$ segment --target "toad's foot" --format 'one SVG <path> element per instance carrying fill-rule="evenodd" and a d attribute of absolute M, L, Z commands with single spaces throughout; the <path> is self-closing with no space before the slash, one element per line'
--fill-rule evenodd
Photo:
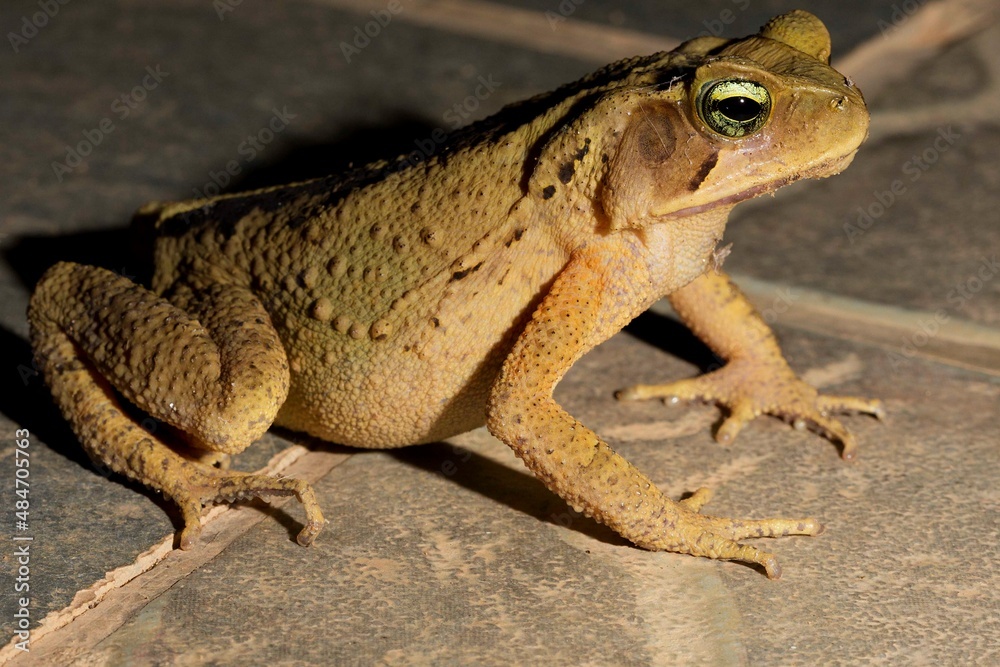
<path fill-rule="evenodd" d="M 841 412 L 858 412 L 870 414 L 880 419 L 885 416 L 882 401 L 845 396 L 820 395 L 816 389 L 798 378 L 788 366 L 740 359 L 730 362 L 723 368 L 699 377 L 658 385 L 635 385 L 616 392 L 616 397 L 625 400 L 660 398 L 673 401 L 684 400 L 702 400 L 715 402 L 727 408 L 730 413 L 716 431 L 715 438 L 719 443 L 730 444 L 749 421 L 762 414 L 774 415 L 789 421 L 798 429 L 810 427 L 829 439 L 842 445 L 842 459 L 853 460 L 857 453 L 857 439 L 831 414 Z"/>
<path fill-rule="evenodd" d="M 187 550 L 194 545 L 201 532 L 200 518 L 203 505 L 215 503 L 230 503 L 257 497 L 294 495 L 302 504 L 306 513 L 306 523 L 295 539 L 302 546 L 310 545 L 326 523 L 312 487 L 304 480 L 247 473 L 224 471 L 188 461 L 182 478 L 175 477 L 164 493 L 177 504 L 181 511 L 184 527 L 180 535 L 180 549 Z"/>
<path fill-rule="evenodd" d="M 825 527 L 814 518 L 746 520 L 715 517 L 700 514 L 700 509 L 711 499 L 711 490 L 702 487 L 691 496 L 679 502 L 680 510 L 676 525 L 670 532 L 671 536 L 680 538 L 681 544 L 652 545 L 652 548 L 665 548 L 671 551 L 691 553 L 719 559 L 756 563 L 764 568 L 768 577 L 772 579 L 780 579 L 781 569 L 775 556 L 752 546 L 740 544 L 738 540 L 762 537 L 782 537 L 792 535 L 820 535 Z"/>

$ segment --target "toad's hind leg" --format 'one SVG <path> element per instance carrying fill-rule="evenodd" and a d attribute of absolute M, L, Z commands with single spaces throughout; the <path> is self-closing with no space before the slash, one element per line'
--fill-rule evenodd
<path fill-rule="evenodd" d="M 197 451 L 239 453 L 266 431 L 288 392 L 289 376 L 285 353 L 264 309 L 248 290 L 235 286 L 216 285 L 199 292 L 189 291 L 180 299 L 182 309 L 124 278 L 100 268 L 61 262 L 48 270 L 32 295 L 28 316 L 36 359 L 57 403 L 90 457 L 110 469 L 163 492 L 180 507 L 184 524 L 180 542 L 182 548 L 190 547 L 200 531 L 201 505 L 255 496 L 294 495 L 303 503 L 308 521 L 296 539 L 302 544 L 310 543 L 325 523 L 311 487 L 304 481 L 220 470 L 197 460 L 197 456 L 173 449 L 161 435 L 148 432 L 122 409 L 114 390 L 155 418 L 180 430 Z"/>

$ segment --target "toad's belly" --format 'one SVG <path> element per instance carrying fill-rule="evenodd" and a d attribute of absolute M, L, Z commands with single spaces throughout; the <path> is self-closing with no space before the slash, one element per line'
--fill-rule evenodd
<path fill-rule="evenodd" d="M 436 441 L 477 428 L 485 423 L 486 404 L 490 389 L 513 342 L 515 330 L 499 339 L 485 355 L 479 355 L 477 364 L 469 357 L 446 363 L 438 356 L 433 364 L 415 355 L 402 355 L 392 360 L 376 358 L 369 363 L 355 364 L 334 364 L 332 368 L 293 373 L 289 394 L 274 423 L 335 443 L 366 448 L 387 448 Z"/>

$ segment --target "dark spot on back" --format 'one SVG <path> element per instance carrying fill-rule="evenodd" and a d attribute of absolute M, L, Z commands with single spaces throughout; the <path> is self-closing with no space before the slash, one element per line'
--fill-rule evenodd
<path fill-rule="evenodd" d="M 590 138 L 585 138 L 584 145 L 577 150 L 572 160 L 567 162 L 560 167 L 559 174 L 559 180 L 564 184 L 568 184 L 575 172 L 575 163 L 583 160 L 589 151 Z"/>
<path fill-rule="evenodd" d="M 520 241 L 524 234 L 525 230 L 521 228 L 517 228 L 514 232 L 512 237 L 505 242 L 505 247 L 510 247 L 515 241 Z"/>
<path fill-rule="evenodd" d="M 482 267 L 483 263 L 482 261 L 474 266 L 468 269 L 461 271 L 454 272 L 451 281 L 455 281 L 460 280 L 466 277 L 470 274 L 478 270 Z"/>
<path fill-rule="evenodd" d="M 542 193 L 543 199 L 547 200 L 551 198 L 555 193 L 555 188 L 552 184 L 543 189 Z"/>
<path fill-rule="evenodd" d="M 559 180 L 564 184 L 568 184 L 572 178 L 575 170 L 575 162 L 571 160 L 565 163 L 560 167 L 558 175 Z"/>

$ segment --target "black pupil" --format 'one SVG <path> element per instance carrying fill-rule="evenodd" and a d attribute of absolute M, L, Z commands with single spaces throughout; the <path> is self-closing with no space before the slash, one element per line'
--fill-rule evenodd
<path fill-rule="evenodd" d="M 752 120 L 758 116 L 762 109 L 761 104 L 751 98 L 742 96 L 733 96 L 719 100 L 716 104 L 716 109 L 726 117 L 734 121 L 740 122 L 744 122 Z"/>

